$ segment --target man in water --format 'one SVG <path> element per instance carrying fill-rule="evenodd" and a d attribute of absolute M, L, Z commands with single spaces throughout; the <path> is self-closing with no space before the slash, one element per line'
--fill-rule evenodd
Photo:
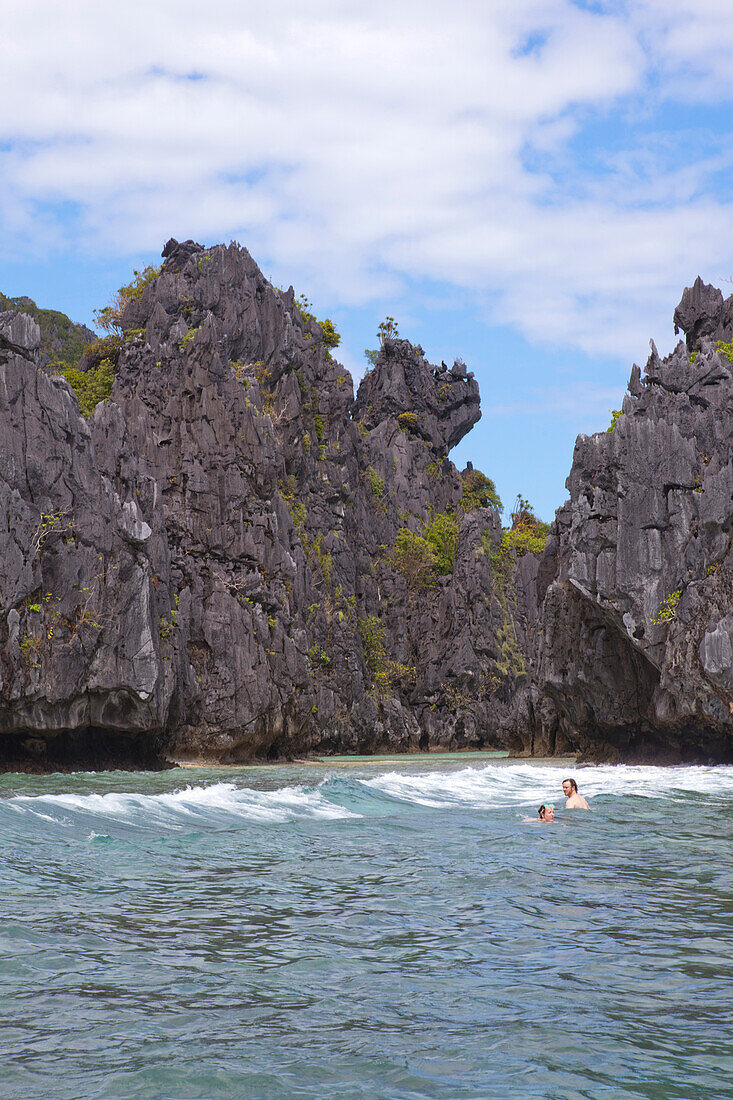
<path fill-rule="evenodd" d="M 579 808 L 590 809 L 589 804 L 585 798 L 579 794 L 576 781 L 572 778 L 566 778 L 562 783 L 563 792 L 566 797 L 566 808 Z"/>

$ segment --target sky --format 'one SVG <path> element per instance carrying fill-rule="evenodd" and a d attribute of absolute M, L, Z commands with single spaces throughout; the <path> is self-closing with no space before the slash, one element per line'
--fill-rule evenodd
<path fill-rule="evenodd" d="M 274 283 L 307 294 L 318 317 L 331 316 L 343 337 L 336 355 L 359 381 L 379 323 L 388 314 L 434 363 L 461 356 L 480 383 L 483 418 L 451 455 L 460 467 L 468 460 L 493 478 L 508 509 L 520 492 L 546 520 L 563 501 L 576 435 L 605 429 L 620 404 L 633 361 L 644 366 L 652 337 L 663 354 L 675 346 L 672 314 L 684 288 L 699 275 L 730 293 L 733 274 L 733 12 L 730 0 L 574 0 L 359 0 L 256 0 L 126 0 L 2 0 L 0 96 L 0 288 L 87 323 L 141 264 L 156 263 L 167 238 L 242 243 Z"/>

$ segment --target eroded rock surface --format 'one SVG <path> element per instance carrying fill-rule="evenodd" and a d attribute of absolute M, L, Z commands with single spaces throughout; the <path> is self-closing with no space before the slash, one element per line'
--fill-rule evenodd
<path fill-rule="evenodd" d="M 733 363 L 712 341 L 731 341 L 731 298 L 724 302 L 720 292 L 697 281 L 683 296 L 674 321 L 687 331 L 688 347 L 680 343 L 671 355 L 662 360 L 653 346 L 644 377 L 636 366 L 614 431 L 578 438 L 568 483 L 571 500 L 558 511 L 539 571 L 540 633 L 528 658 L 533 668 L 531 687 L 520 693 L 516 748 L 540 754 L 579 749 L 593 759 L 688 760 L 733 760 L 733 594 L 731 548 L 733 524 Z"/>
<path fill-rule="evenodd" d="M 86 421 L 66 380 L 39 371 L 37 328 L 20 314 L 0 314 L 3 348 L 0 365 L 0 728 L 7 759 L 44 766 L 169 758 L 231 762 L 333 752 L 479 747 L 503 743 L 511 720 L 515 684 L 524 671 L 520 645 L 528 616 L 514 615 L 515 591 L 497 590 L 489 559 L 502 534 L 495 509 L 462 510 L 463 481 L 446 454 L 480 417 L 477 385 L 461 364 L 438 370 L 405 340 L 387 341 L 355 402 L 350 374 L 328 353 L 319 324 L 297 308 L 293 293 L 274 290 L 244 248 L 169 242 L 160 275 L 126 305 L 111 394 Z M 451 511 L 460 521 L 452 571 L 415 579 L 394 566 L 391 553 L 401 527 L 420 535 L 435 514 Z"/>

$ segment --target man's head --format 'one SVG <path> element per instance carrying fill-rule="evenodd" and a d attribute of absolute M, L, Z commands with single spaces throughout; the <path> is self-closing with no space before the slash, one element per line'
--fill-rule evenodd
<path fill-rule="evenodd" d="M 538 810 L 538 814 L 541 821 L 551 822 L 554 821 L 554 806 L 550 805 L 546 807 L 543 803 Z"/>
<path fill-rule="evenodd" d="M 572 778 L 566 778 L 562 783 L 562 788 L 566 797 L 569 797 L 578 790 L 576 781 Z"/>

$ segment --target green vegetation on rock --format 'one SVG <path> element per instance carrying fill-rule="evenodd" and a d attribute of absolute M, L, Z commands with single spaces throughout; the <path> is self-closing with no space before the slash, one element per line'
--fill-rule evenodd
<path fill-rule="evenodd" d="M 385 627 L 377 615 L 369 615 L 358 619 L 358 628 L 366 665 L 374 680 L 374 688 L 370 694 L 378 701 L 390 697 L 392 687 L 416 684 L 417 675 L 415 667 L 388 658 L 385 642 Z"/>
<path fill-rule="evenodd" d="M 64 314 L 59 311 L 39 308 L 31 298 L 25 296 L 9 297 L 0 292 L 0 311 L 13 310 L 28 314 L 36 321 L 40 328 L 41 340 L 40 350 L 42 355 L 47 357 L 51 367 L 75 366 L 78 362 L 91 334 L 90 330 L 74 323 Z"/>
<path fill-rule="evenodd" d="M 447 513 L 436 513 L 432 520 L 425 528 L 425 538 L 433 552 L 435 572 L 441 575 L 452 574 L 453 570 L 458 539 L 459 525 L 457 518 L 453 514 Z"/>
<path fill-rule="evenodd" d="M 129 283 L 118 290 L 112 302 L 107 307 L 95 312 L 95 318 L 102 329 L 108 332 L 117 332 L 122 334 L 122 318 L 127 307 L 131 302 L 140 300 L 147 286 L 155 280 L 160 274 L 160 268 L 149 265 L 140 271 L 135 269 L 133 278 Z"/>
<path fill-rule="evenodd" d="M 397 534 L 394 545 L 388 556 L 389 563 L 403 575 L 409 587 L 423 590 L 434 586 L 436 576 L 452 574 L 458 538 L 459 524 L 457 517 L 450 513 L 436 513 L 430 523 L 425 524 L 422 536 L 405 527 L 401 528 Z"/>
<path fill-rule="evenodd" d="M 490 506 L 503 512 L 503 505 L 498 495 L 494 482 L 480 471 L 475 469 L 471 469 L 462 473 L 463 491 L 461 506 L 464 512 L 469 512 L 482 508 Z"/>
<path fill-rule="evenodd" d="M 398 325 L 393 317 L 387 316 L 383 322 L 378 326 L 378 336 L 380 347 L 377 349 L 365 349 L 364 354 L 372 369 L 376 364 L 381 349 L 387 339 L 395 339 L 399 338 Z"/>
<path fill-rule="evenodd" d="M 511 525 L 503 529 L 502 539 L 499 546 L 489 552 L 490 563 L 496 580 L 501 587 L 510 574 L 513 562 L 528 553 L 539 554 L 544 550 L 550 526 L 538 519 L 528 501 L 518 494 L 511 516 Z"/>
<path fill-rule="evenodd" d="M 319 325 L 322 333 L 321 341 L 330 356 L 330 351 L 341 343 L 341 337 L 331 319 L 326 318 L 320 322 L 312 312 L 312 302 L 304 295 L 300 295 L 295 300 L 295 304 L 307 329 L 313 323 Z"/>
<path fill-rule="evenodd" d="M 374 498 L 378 505 L 384 510 L 385 507 L 383 499 L 385 488 L 384 481 L 370 464 L 367 471 L 367 475 Z"/>
<path fill-rule="evenodd" d="M 401 430 L 408 434 L 415 433 L 418 427 L 419 421 L 418 413 L 407 411 L 397 415 L 397 420 Z"/>
<path fill-rule="evenodd" d="M 718 352 L 731 362 L 733 362 L 733 340 L 727 343 L 721 340 L 715 341 L 715 347 Z"/>
<path fill-rule="evenodd" d="M 68 367 L 61 371 L 63 375 L 70 384 L 76 395 L 81 413 L 86 417 L 90 417 L 99 402 L 109 398 L 114 380 L 114 362 L 109 358 L 103 358 L 96 367 L 84 372 L 75 367 Z"/>
<path fill-rule="evenodd" d="M 652 624 L 659 625 L 667 624 L 676 617 L 677 607 L 682 594 L 681 590 L 676 590 L 667 595 L 662 602 L 657 616 L 650 620 Z"/>

